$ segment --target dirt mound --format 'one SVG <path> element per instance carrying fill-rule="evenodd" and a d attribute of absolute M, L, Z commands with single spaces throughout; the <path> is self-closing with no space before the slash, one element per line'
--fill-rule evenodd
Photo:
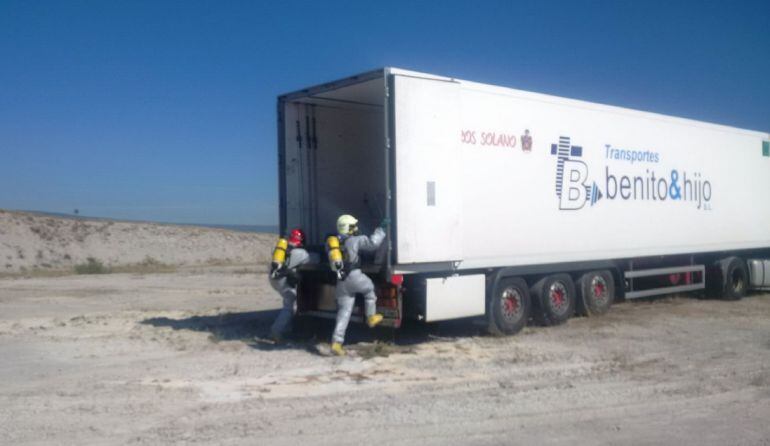
<path fill-rule="evenodd" d="M 250 233 L 200 227 L 138 222 L 128 222 L 57 217 L 21 212 L 0 210 L 0 273 L 14 273 L 38 270 L 70 270 L 76 265 L 85 263 L 90 256 L 107 267 L 144 264 L 187 265 L 222 263 L 267 262 L 275 235 L 270 234 Z"/>

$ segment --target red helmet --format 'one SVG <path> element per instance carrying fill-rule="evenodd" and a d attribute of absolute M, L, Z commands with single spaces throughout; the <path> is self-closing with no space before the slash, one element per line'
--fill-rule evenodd
<path fill-rule="evenodd" d="M 288 240 L 288 243 L 294 247 L 300 247 L 304 244 L 305 236 L 304 230 L 297 228 L 291 230 Z"/>

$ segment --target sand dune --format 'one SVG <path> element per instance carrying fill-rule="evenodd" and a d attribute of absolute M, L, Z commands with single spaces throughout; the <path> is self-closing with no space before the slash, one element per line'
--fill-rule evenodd
<path fill-rule="evenodd" d="M 68 270 L 92 257 L 110 267 L 139 264 L 148 261 L 177 266 L 218 263 L 267 262 L 275 236 L 271 234 L 249 233 L 210 228 L 164 224 L 67 218 L 12 211 L 0 210 L 0 273 L 16 273 L 37 270 Z"/>

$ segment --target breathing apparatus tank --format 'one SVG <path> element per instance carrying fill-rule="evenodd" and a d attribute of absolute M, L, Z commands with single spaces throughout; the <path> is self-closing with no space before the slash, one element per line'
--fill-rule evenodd
<path fill-rule="evenodd" d="M 279 238 L 275 246 L 272 257 L 272 263 L 273 269 L 277 269 L 281 267 L 285 263 L 288 244 L 287 240 L 284 238 Z"/>
<path fill-rule="evenodd" d="M 327 238 L 326 242 L 327 252 L 329 263 L 332 269 L 337 275 L 338 279 L 342 279 L 343 269 L 343 256 L 340 247 L 340 241 L 338 237 L 332 235 Z"/>

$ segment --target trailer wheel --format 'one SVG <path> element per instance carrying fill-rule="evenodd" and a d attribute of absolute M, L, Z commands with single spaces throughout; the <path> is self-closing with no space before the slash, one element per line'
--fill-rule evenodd
<path fill-rule="evenodd" d="M 607 313 L 614 300 L 615 292 L 615 288 L 613 276 L 609 270 L 601 270 L 599 271 L 593 271 L 583 274 L 579 279 L 577 283 L 577 289 L 578 293 L 576 305 L 576 309 L 577 313 L 583 316 L 592 316 L 601 315 Z"/>
<path fill-rule="evenodd" d="M 520 278 L 503 278 L 498 283 L 494 290 L 488 303 L 488 330 L 490 334 L 501 336 L 502 335 L 511 335 L 520 331 L 526 324 L 529 318 L 530 314 L 531 301 L 528 286 L 524 280 Z"/>
<path fill-rule="evenodd" d="M 725 300 L 738 300 L 745 296 L 749 285 L 748 270 L 744 261 L 737 257 L 729 257 L 719 261 L 721 272 L 721 289 L 720 297 Z"/>
<path fill-rule="evenodd" d="M 541 279 L 532 286 L 530 292 L 532 296 L 533 306 L 533 316 L 540 324 L 548 326 L 562 324 L 574 314 L 576 297 L 575 286 L 570 276 L 566 274 L 556 274 L 547 276 Z"/>

